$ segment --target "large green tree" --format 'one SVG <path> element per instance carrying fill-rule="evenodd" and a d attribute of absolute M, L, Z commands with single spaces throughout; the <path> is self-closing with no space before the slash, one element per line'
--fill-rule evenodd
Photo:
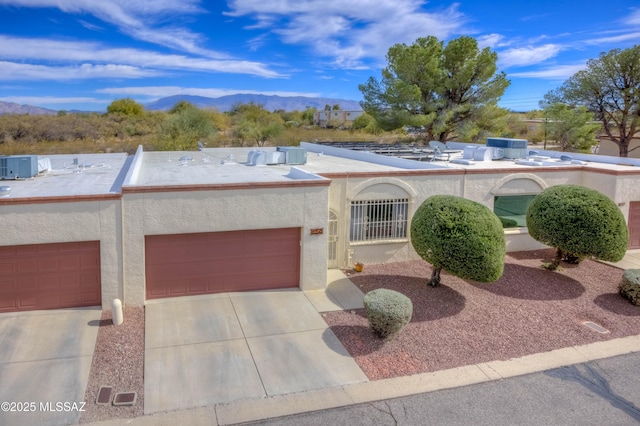
<path fill-rule="evenodd" d="M 597 144 L 596 136 L 602 125 L 593 122 L 593 113 L 589 112 L 584 105 L 573 107 L 560 103 L 554 103 L 545 106 L 544 111 L 544 115 L 546 119 L 544 126 L 547 137 L 555 141 L 559 146 L 562 151 L 577 151 L 588 152 L 592 146 Z"/>
<path fill-rule="evenodd" d="M 418 38 L 413 45 L 397 44 L 391 47 L 387 54 L 388 66 L 382 70 L 382 77 L 380 81 L 373 77 L 358 87 L 365 97 L 361 105 L 365 111 L 374 117 L 382 127 L 389 130 L 407 126 L 424 127 L 429 138 L 444 142 L 453 136 L 457 129 L 465 127 L 465 133 L 473 133 L 469 127 L 486 106 L 495 106 L 509 84 L 504 72 L 497 73 L 497 54 L 488 48 L 480 49 L 475 39 L 465 36 L 449 41 L 446 45 L 435 37 Z"/>
<path fill-rule="evenodd" d="M 605 53 L 601 53 L 598 58 L 589 60 L 585 69 L 577 72 L 558 88 L 546 94 L 540 106 L 561 102 L 570 105 L 582 105 L 595 114 L 595 118 L 600 121 L 609 139 L 619 146 L 619 157 L 628 157 L 630 141 L 640 133 L 640 44 L 628 49 L 614 49 Z"/>

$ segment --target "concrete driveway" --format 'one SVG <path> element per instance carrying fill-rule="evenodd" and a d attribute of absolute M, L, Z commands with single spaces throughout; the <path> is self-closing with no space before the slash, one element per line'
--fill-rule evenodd
<path fill-rule="evenodd" d="M 99 307 L 91 308 L 63 309 L 0 314 L 0 403 L 5 403 L 0 411 L 0 425 L 54 425 L 77 424 L 80 417 L 95 346 L 101 311 Z"/>
<path fill-rule="evenodd" d="M 294 290 L 230 293 L 153 301 L 146 305 L 145 334 L 145 414 L 225 403 L 245 399 L 262 398 L 367 381 L 366 377 L 321 317 L 316 307 L 342 309 L 346 300 L 352 300 L 356 307 L 361 306 L 362 295 L 357 288 L 343 289 L 339 282 L 334 287 L 337 298 L 328 291 L 306 292 Z"/>

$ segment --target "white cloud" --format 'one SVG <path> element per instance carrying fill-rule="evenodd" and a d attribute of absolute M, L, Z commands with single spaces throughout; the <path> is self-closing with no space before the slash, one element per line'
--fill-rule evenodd
<path fill-rule="evenodd" d="M 229 58 L 229 55 L 223 53 L 201 48 L 199 44 L 203 41 L 203 37 L 185 28 L 177 27 L 173 25 L 161 25 L 165 22 L 170 22 L 177 16 L 200 14 L 206 12 L 199 4 L 200 0 L 183 0 L 179 1 L 161 0 L 65 0 L 0 0 L 0 5 L 7 5 L 15 7 L 44 8 L 57 8 L 67 13 L 84 14 L 89 14 L 107 23 L 117 26 L 120 31 L 137 39 L 212 58 Z"/>
<path fill-rule="evenodd" d="M 566 65 L 561 65 L 553 67 L 549 67 L 537 70 L 522 72 L 509 73 L 509 77 L 529 78 L 533 78 L 557 80 L 566 80 L 577 72 L 585 68 L 585 63 L 580 64 Z"/>
<path fill-rule="evenodd" d="M 640 26 L 640 9 L 635 8 L 631 8 L 632 12 L 627 16 L 623 19 L 623 23 L 631 27 L 636 27 Z"/>
<path fill-rule="evenodd" d="M 175 95 L 188 95 L 208 97 L 214 98 L 228 95 L 239 94 L 252 94 L 273 95 L 286 97 L 295 96 L 318 97 L 320 93 L 308 92 L 270 91 L 214 88 L 194 88 L 175 86 L 137 86 L 135 87 L 117 87 L 100 89 L 96 90 L 97 93 L 113 95 L 134 96 L 144 96 L 150 99 L 155 99 Z"/>
<path fill-rule="evenodd" d="M 45 39 L 32 39 L 4 36 L 0 35 L 0 58 L 24 61 L 47 61 L 69 63 L 85 63 L 94 62 L 116 64 L 147 69 L 149 73 L 159 74 L 158 68 L 162 70 L 182 70 L 248 74 L 269 78 L 280 78 L 285 76 L 269 69 L 263 64 L 257 62 L 234 60 L 218 60 L 192 57 L 181 55 L 168 55 L 146 50 L 127 48 L 108 48 L 98 43 L 86 42 L 74 42 Z"/>
<path fill-rule="evenodd" d="M 497 47 L 503 46 L 509 44 L 505 40 L 504 36 L 499 34 L 494 33 L 490 34 L 483 35 L 476 37 L 477 42 L 480 49 L 483 49 L 487 47 L 491 48 L 493 51 Z"/>
<path fill-rule="evenodd" d="M 143 69 L 126 65 L 118 65 L 110 64 L 104 65 L 82 64 L 78 66 L 58 66 L 36 65 L 17 63 L 4 61 L 0 61 L 0 80 L 10 81 L 29 80 L 72 80 L 106 78 L 136 78 L 151 77 L 159 75 L 157 71 Z"/>
<path fill-rule="evenodd" d="M 596 45 L 612 43 L 618 43 L 630 41 L 634 41 L 640 42 L 640 32 L 636 31 L 615 35 L 590 39 L 585 41 L 586 44 L 592 45 Z"/>
<path fill-rule="evenodd" d="M 334 58 L 333 65 L 343 68 L 362 68 L 362 60 L 370 58 L 383 59 L 390 46 L 396 43 L 413 43 L 417 38 L 432 35 L 444 39 L 458 31 L 466 22 L 466 17 L 458 11 L 455 3 L 448 8 L 426 13 L 423 7 L 427 2 L 419 0 L 398 0 L 391 2 L 376 0 L 354 0 L 346 2 L 341 0 L 307 1 L 293 0 L 230 0 L 229 5 L 230 11 L 227 15 L 235 17 L 250 17 L 257 22 L 252 28 L 267 29 L 280 36 L 285 43 L 309 46 L 314 51 L 321 56 Z"/>
<path fill-rule="evenodd" d="M 498 57 L 501 68 L 507 68 L 515 66 L 526 66 L 541 63 L 548 59 L 556 56 L 561 50 L 561 46 L 556 44 L 548 44 L 536 47 L 531 46 L 527 47 L 521 47 L 508 49 L 498 53 Z"/>

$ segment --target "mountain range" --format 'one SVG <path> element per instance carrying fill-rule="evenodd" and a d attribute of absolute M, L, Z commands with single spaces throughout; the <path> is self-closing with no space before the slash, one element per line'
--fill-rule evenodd
<path fill-rule="evenodd" d="M 353 111 L 362 109 L 357 101 L 340 99 L 296 96 L 297 97 L 284 97 L 272 95 L 248 94 L 235 94 L 215 98 L 198 96 L 184 95 L 178 95 L 162 98 L 154 102 L 146 104 L 144 107 L 150 110 L 170 110 L 178 101 L 186 101 L 200 108 L 214 108 L 221 112 L 229 111 L 234 105 L 250 103 L 251 102 L 262 105 L 266 110 L 271 111 L 281 110 L 288 111 L 303 111 L 308 107 L 323 110 L 327 104 L 333 107 L 336 103 L 343 110 L 349 110 Z"/>
<path fill-rule="evenodd" d="M 16 103 L 0 101 L 0 115 L 11 114 L 19 114 L 42 115 L 56 115 L 58 111 L 49 109 L 28 105 L 21 105 Z"/>
<path fill-rule="evenodd" d="M 144 105 L 147 110 L 164 111 L 171 109 L 178 101 L 186 101 L 200 108 L 214 108 L 221 112 L 229 111 L 234 105 L 251 102 L 262 105 L 268 111 L 282 110 L 287 111 L 303 111 L 308 107 L 323 110 L 327 104 L 332 107 L 337 104 L 342 110 L 357 111 L 362 109 L 357 101 L 331 98 L 307 97 L 300 96 L 292 97 L 273 96 L 254 94 L 235 94 L 216 98 L 186 95 L 176 95 L 162 98 Z M 16 103 L 0 101 L 0 115 L 9 114 L 56 115 L 58 111 L 29 105 L 21 105 Z M 82 113 L 86 111 L 72 110 L 67 113 Z"/>

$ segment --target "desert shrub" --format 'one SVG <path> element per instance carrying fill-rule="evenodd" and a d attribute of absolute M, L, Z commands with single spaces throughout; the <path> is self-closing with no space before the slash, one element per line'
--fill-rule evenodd
<path fill-rule="evenodd" d="M 563 258 L 581 258 L 594 257 L 601 260 L 616 262 L 622 259 L 626 252 L 628 241 L 628 231 L 624 217 L 614 202 L 598 191 L 575 185 L 559 185 L 545 189 L 532 200 L 526 213 L 526 221 L 529 233 L 536 240 L 557 249 L 556 256 L 549 269 L 556 269 Z"/>
<path fill-rule="evenodd" d="M 413 308 L 411 300 L 404 295 L 396 291 L 387 289 L 378 289 L 368 292 L 364 297 L 364 307 L 370 325 L 375 332 L 380 336 L 384 338 L 389 338 L 394 336 L 402 330 L 410 321 L 412 316 Z"/>
<path fill-rule="evenodd" d="M 131 98 L 122 98 L 112 101 L 107 107 L 107 112 L 110 114 L 120 114 L 126 116 L 140 116 L 144 114 L 144 106 L 138 103 Z"/>
<path fill-rule="evenodd" d="M 207 141 L 214 136 L 216 131 L 211 120 L 206 112 L 188 104 L 184 103 L 173 108 L 177 111 L 166 117 L 161 126 L 161 131 L 159 148 L 162 150 L 194 150 L 201 139 Z"/>
<path fill-rule="evenodd" d="M 444 269 L 461 278 L 484 282 L 493 282 L 502 277 L 506 245 L 502 223 L 490 209 L 479 203 L 456 196 L 436 195 L 425 200 L 415 213 L 411 225 L 411 241 L 416 252 L 434 268 L 429 284 L 436 287 L 440 280 L 440 270 Z"/>
<path fill-rule="evenodd" d="M 640 269 L 629 269 L 624 272 L 620 283 L 618 287 L 619 293 L 622 297 L 626 299 L 635 305 L 640 305 Z"/>

